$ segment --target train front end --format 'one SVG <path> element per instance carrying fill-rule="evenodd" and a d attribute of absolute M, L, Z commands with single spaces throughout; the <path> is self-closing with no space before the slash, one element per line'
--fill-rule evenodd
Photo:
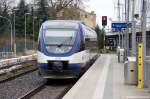
<path fill-rule="evenodd" d="M 81 56 L 78 52 L 79 50 L 80 42 L 82 38 L 79 27 L 79 24 L 73 22 L 55 21 L 46 21 L 46 22 L 42 24 L 39 35 L 38 52 L 38 62 L 39 74 L 44 78 L 51 78 L 55 79 L 68 78 L 76 78 L 79 74 L 81 69 L 81 65 L 83 65 L 83 61 Z"/>

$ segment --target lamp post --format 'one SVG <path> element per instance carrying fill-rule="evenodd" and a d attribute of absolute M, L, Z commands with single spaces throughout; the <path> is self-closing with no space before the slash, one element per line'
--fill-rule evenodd
<path fill-rule="evenodd" d="M 2 18 L 6 20 L 10 23 L 11 29 L 11 51 L 12 51 L 13 39 L 12 29 L 12 25 L 11 20 L 6 17 L 0 16 L 0 18 Z"/>
<path fill-rule="evenodd" d="M 31 13 L 25 13 L 25 49 L 27 49 L 26 42 L 26 15 L 29 15 Z"/>
<path fill-rule="evenodd" d="M 39 19 L 39 30 L 41 26 L 42 19 Z"/>
<path fill-rule="evenodd" d="M 13 35 L 14 39 L 14 43 L 15 41 L 15 9 L 14 12 L 14 18 L 13 16 L 14 24 L 14 28 L 13 26 L 14 30 L 14 37 Z"/>
<path fill-rule="evenodd" d="M 38 18 L 33 16 L 32 24 L 33 26 L 33 49 L 35 44 L 34 39 L 34 34 L 35 30 L 34 32 L 35 28 L 34 27 L 35 23 L 35 19 Z"/>
<path fill-rule="evenodd" d="M 16 16 L 15 11 L 19 9 L 13 9 L 14 13 L 13 11 L 14 17 L 13 18 L 14 24 L 14 28 L 13 26 L 14 30 L 14 32 L 13 30 L 14 34 L 13 38 L 15 38 L 13 40 L 13 45 L 14 43 L 13 47 L 14 51 L 14 56 L 16 56 L 16 34 L 15 23 L 16 19 L 15 21 Z"/>

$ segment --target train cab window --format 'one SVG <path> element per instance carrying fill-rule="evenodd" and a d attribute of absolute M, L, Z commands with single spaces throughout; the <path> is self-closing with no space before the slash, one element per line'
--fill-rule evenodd
<path fill-rule="evenodd" d="M 97 48 L 97 40 L 94 38 L 85 38 L 85 48 L 87 49 L 91 49 L 92 50 L 96 48 Z"/>
<path fill-rule="evenodd" d="M 46 49 L 49 53 L 60 54 L 69 52 L 72 48 L 75 41 L 76 36 L 77 32 L 76 34 L 77 31 L 74 29 L 46 29 L 45 31 L 44 38 L 44 42 L 46 47 L 45 47 Z"/>

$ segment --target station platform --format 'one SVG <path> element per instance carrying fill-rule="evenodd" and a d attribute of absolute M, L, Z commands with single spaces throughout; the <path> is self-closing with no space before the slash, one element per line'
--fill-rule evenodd
<path fill-rule="evenodd" d="M 138 89 L 138 87 L 133 85 L 126 85 L 124 82 L 124 64 L 122 63 L 118 63 L 117 58 L 118 57 L 114 54 L 102 54 L 97 60 L 89 69 L 77 82 L 66 94 L 63 98 L 64 99 L 150 99 L 150 91 L 147 89 Z"/>

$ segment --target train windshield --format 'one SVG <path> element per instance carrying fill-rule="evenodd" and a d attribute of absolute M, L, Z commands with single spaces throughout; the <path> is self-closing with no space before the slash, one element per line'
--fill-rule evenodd
<path fill-rule="evenodd" d="M 51 53 L 65 53 L 71 50 L 73 44 L 75 40 L 76 34 L 76 30 L 68 29 L 46 29 L 45 32 L 45 43 L 47 51 Z"/>

